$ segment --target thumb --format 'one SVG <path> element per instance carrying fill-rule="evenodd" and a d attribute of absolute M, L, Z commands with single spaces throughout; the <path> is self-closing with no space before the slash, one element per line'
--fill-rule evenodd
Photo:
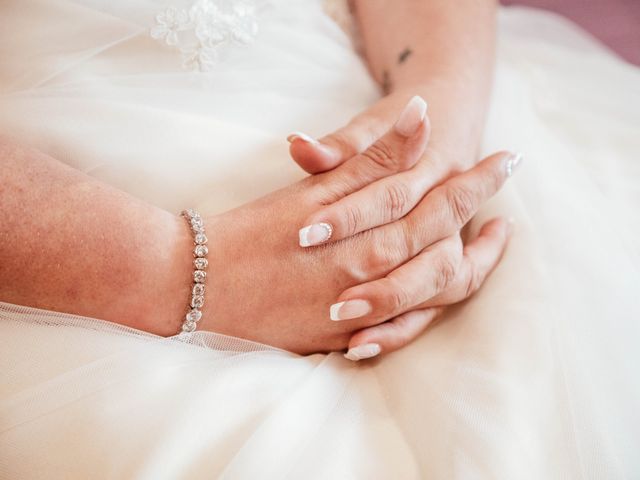
<path fill-rule="evenodd" d="M 345 126 L 330 134 L 319 139 L 314 138 L 302 132 L 294 132 L 286 138 L 290 143 L 290 153 L 294 161 L 305 171 L 312 174 L 320 173 L 333 169 L 355 155 L 365 150 L 379 138 L 383 135 L 388 127 L 389 123 L 366 113 L 355 118 Z"/>

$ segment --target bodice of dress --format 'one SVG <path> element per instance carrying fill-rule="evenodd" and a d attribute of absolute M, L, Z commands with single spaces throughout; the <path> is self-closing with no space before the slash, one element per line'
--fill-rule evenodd
<path fill-rule="evenodd" d="M 254 42 L 258 34 L 260 12 L 269 6 L 268 0 L 193 0 L 186 4 L 167 6 L 155 16 L 156 23 L 150 30 L 151 36 L 180 51 L 185 67 L 205 72 L 213 69 L 219 58 L 220 52 L 238 45 L 248 45 Z M 323 5 L 325 12 L 353 38 L 354 24 L 345 0 L 324 0 Z"/>

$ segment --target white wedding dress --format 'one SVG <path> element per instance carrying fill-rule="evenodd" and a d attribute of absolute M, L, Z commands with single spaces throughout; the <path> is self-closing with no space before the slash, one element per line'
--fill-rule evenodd
<path fill-rule="evenodd" d="M 475 298 L 452 310 L 408 348 L 372 361 L 352 363 L 339 354 L 303 356 L 235 338 L 198 331 L 190 343 L 152 335 L 103 321 L 0 303 L 0 479 L 417 479 L 640 479 L 640 214 L 640 69 L 624 63 L 561 18 L 532 10 L 512 8 L 500 11 L 498 64 L 483 150 L 516 149 L 525 152 L 526 163 L 505 189 L 482 210 L 475 225 L 497 213 L 516 217 L 516 233 L 500 266 Z M 286 134 L 295 129 L 318 135 L 333 131 L 380 96 L 344 30 L 326 14 L 321 0 L 274 0 L 253 4 L 227 1 L 197 2 L 192 24 L 182 11 L 195 2 L 171 2 L 180 8 L 166 12 L 167 2 L 141 0 L 1 0 L 0 5 L 0 130 L 100 179 L 173 212 L 189 206 L 208 212 L 223 211 L 303 177 L 288 156 Z M 206 5 L 234 6 L 216 23 Z M 207 48 L 198 48 L 195 38 L 208 38 Z M 11 235 L 0 222 L 0 238 Z"/>

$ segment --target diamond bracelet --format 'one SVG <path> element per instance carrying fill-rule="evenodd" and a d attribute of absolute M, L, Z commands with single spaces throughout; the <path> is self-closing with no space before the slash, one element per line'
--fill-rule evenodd
<path fill-rule="evenodd" d="M 194 245 L 193 253 L 194 259 L 193 263 L 195 268 L 193 275 L 193 283 L 191 291 L 191 300 L 189 306 L 189 310 L 182 325 L 181 333 L 190 333 L 196 330 L 197 323 L 202 317 L 202 313 L 201 309 L 204 305 L 205 281 L 207 275 L 206 271 L 208 264 L 207 256 L 208 250 L 206 244 L 208 240 L 205 231 L 203 220 L 199 213 L 192 209 L 181 211 L 181 214 L 187 221 L 193 233 Z"/>

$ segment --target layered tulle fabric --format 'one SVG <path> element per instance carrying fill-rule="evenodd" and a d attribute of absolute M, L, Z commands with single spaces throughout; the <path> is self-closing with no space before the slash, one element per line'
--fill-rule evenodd
<path fill-rule="evenodd" d="M 640 141 L 640 72 L 617 59 L 561 19 L 529 10 L 514 9 L 501 11 L 497 73 L 483 150 L 516 149 L 525 152 L 526 163 L 506 188 L 483 209 L 474 226 L 496 213 L 516 217 L 516 232 L 503 261 L 478 295 L 455 309 L 408 348 L 375 360 L 354 364 L 338 353 L 303 357 L 271 347 L 208 332 L 198 332 L 190 341 L 158 337 L 99 320 L 0 304 L 0 478 L 280 479 L 285 478 L 492 478 L 639 478 L 640 421 L 639 327 Z M 188 205 L 210 212 L 223 211 L 302 177 L 288 156 L 285 135 L 297 129 L 318 135 L 331 131 L 377 99 L 379 93 L 345 33 L 324 13 L 320 1 L 261 1 L 257 12 L 258 34 L 253 44 L 230 46 L 208 74 L 184 69 L 181 51 L 149 35 L 167 2 L 72 0 L 6 0 L 0 4 L 0 131 L 135 195 L 175 212 Z"/>

